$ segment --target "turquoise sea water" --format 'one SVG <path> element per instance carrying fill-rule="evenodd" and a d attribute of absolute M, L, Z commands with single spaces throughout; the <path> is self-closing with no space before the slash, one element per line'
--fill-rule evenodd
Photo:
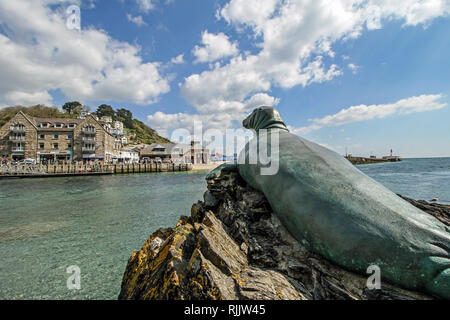
<path fill-rule="evenodd" d="M 152 174 L 18 180 L 0 180 L 0 299 L 116 299 L 120 290 L 121 280 L 127 262 L 132 252 L 140 248 L 149 235 L 159 228 L 173 226 L 181 215 L 188 215 L 193 203 L 201 199 L 206 188 L 205 173 L 174 173 L 170 174 Z M 79 266 L 81 271 L 81 291 L 68 291 L 66 283 L 70 274 L 66 274 L 66 268 L 73 265 Z"/>
<path fill-rule="evenodd" d="M 405 159 L 401 162 L 364 165 L 356 166 L 362 171 L 396 193 L 418 200 L 430 200 L 434 198 L 439 198 L 439 202 L 446 204 L 450 204 L 450 158 L 421 158 L 419 159 Z"/>
<path fill-rule="evenodd" d="M 138 250 L 151 233 L 161 227 L 173 226 L 181 215 L 189 215 L 192 204 L 201 199 L 206 188 L 205 173 L 171 173 L 165 174 L 152 174 L 17 180 L 0 180 L 0 299 L 116 299 L 119 292 L 123 273 L 128 259 L 133 251 Z M 450 200 L 450 158 L 432 159 L 407 159 L 402 162 L 357 166 L 364 172 L 397 193 L 417 199 L 430 199 L 437 197 L 443 200 Z M 79 266 L 81 270 L 81 290 L 72 291 L 67 289 L 66 282 L 70 274 L 66 274 L 66 268 L 73 265 Z"/>

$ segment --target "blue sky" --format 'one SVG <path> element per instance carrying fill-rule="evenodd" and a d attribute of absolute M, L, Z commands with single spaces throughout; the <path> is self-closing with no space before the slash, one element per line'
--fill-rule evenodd
<path fill-rule="evenodd" d="M 17 1 L 0 0 L 0 79 L 0 106 L 21 104 L 30 105 L 39 103 L 60 106 L 67 100 L 78 100 L 93 108 L 102 103 L 130 109 L 135 116 L 169 137 L 174 128 L 190 129 L 194 120 L 202 120 L 204 129 L 221 129 L 239 126 L 241 119 L 259 104 L 274 105 L 279 110 L 292 132 L 324 145 L 342 154 L 347 150 L 354 155 L 385 155 L 393 148 L 395 154 L 408 157 L 450 156 L 450 62 L 450 4 L 444 0 L 404 0 L 398 4 L 385 0 L 347 0 L 331 1 L 292 0 L 191 0 L 103 0 L 69 1 L 65 0 Z M 81 30 L 67 28 L 68 14 L 66 10 L 71 4 L 81 7 Z"/>

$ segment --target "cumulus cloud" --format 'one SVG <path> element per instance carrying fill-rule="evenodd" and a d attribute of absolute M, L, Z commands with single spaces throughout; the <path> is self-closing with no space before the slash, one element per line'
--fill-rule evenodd
<path fill-rule="evenodd" d="M 356 74 L 358 70 L 360 67 L 352 63 L 350 63 L 349 62 L 348 67 L 352 72 L 354 74 Z"/>
<path fill-rule="evenodd" d="M 206 30 L 202 34 L 201 46 L 195 46 L 193 50 L 193 54 L 196 58 L 195 62 L 213 62 L 220 59 L 228 57 L 237 55 L 239 51 L 236 42 L 233 43 L 229 41 L 229 37 L 223 33 L 214 34 L 210 33 Z"/>
<path fill-rule="evenodd" d="M 169 137 L 172 130 L 181 128 L 192 131 L 194 126 L 194 122 L 201 122 L 203 129 L 215 129 L 224 132 L 228 129 L 241 126 L 242 120 L 246 118 L 249 112 L 254 108 L 261 105 L 274 106 L 278 104 L 280 100 L 263 93 L 259 93 L 254 95 L 250 98 L 243 102 L 235 101 L 232 102 L 217 100 L 204 112 L 200 114 L 179 113 L 173 114 L 164 113 L 159 111 L 147 117 L 147 124 L 156 130 L 160 134 Z"/>
<path fill-rule="evenodd" d="M 247 114 L 243 113 L 235 113 L 199 114 L 189 114 L 185 113 L 167 114 L 159 111 L 147 117 L 147 122 L 151 127 L 156 129 L 159 134 L 170 139 L 171 141 L 181 143 L 189 143 L 192 137 L 200 141 L 213 153 L 218 152 L 222 154 L 231 155 L 235 153 L 239 153 L 248 141 L 254 135 L 251 131 L 240 128 L 236 129 L 236 121 L 240 124 Z"/>
<path fill-rule="evenodd" d="M 130 14 L 128 14 L 126 15 L 128 20 L 133 23 L 140 27 L 148 24 L 146 23 L 141 15 L 135 17 Z"/>
<path fill-rule="evenodd" d="M 59 89 L 69 98 L 84 100 L 127 101 L 139 104 L 148 104 L 157 101 L 160 96 L 170 90 L 168 80 L 159 73 L 159 62 L 144 62 L 140 55 L 140 48 L 125 42 L 117 41 L 104 32 L 93 28 L 82 30 L 70 30 L 66 25 L 65 7 L 53 6 L 65 2 L 48 0 L 42 1 L 23 0 L 21 1 L 0 1 L 0 19 L 1 23 L 0 44 L 0 97 L 0 104 L 26 104 L 49 103 L 50 97 L 49 91 Z"/>
<path fill-rule="evenodd" d="M 231 1 L 218 11 L 217 15 L 219 18 L 223 17 L 227 22 L 232 23 L 245 24 L 249 26 L 254 27 L 257 31 L 261 31 L 260 26 L 262 26 L 267 19 L 271 17 L 276 8 L 280 1 L 276 0 L 241 0 L 237 1 Z"/>
<path fill-rule="evenodd" d="M 178 56 L 171 59 L 171 63 L 176 64 L 180 64 L 184 63 L 184 54 L 182 54 L 178 55 Z"/>
<path fill-rule="evenodd" d="M 51 105 L 52 96 L 46 91 L 36 92 L 30 93 L 18 91 L 9 91 L 4 96 L 4 102 L 8 105 L 17 105 L 18 100 L 21 105 L 33 105 L 38 103 L 46 105 Z"/>
<path fill-rule="evenodd" d="M 147 13 L 155 7 L 155 6 L 152 0 L 136 0 L 140 10 L 141 11 L 145 13 Z"/>
<path fill-rule="evenodd" d="M 438 110 L 447 106 L 447 104 L 439 101 L 443 97 L 440 93 L 435 95 L 421 95 L 403 99 L 391 104 L 371 105 L 364 105 L 352 106 L 342 110 L 337 113 L 316 119 L 311 119 L 312 124 L 308 126 L 296 129 L 291 127 L 291 131 L 297 134 L 306 134 L 324 127 L 341 126 L 352 123 L 384 118 L 389 116 L 398 115 L 406 115 L 419 112 Z"/>
<path fill-rule="evenodd" d="M 255 42 L 256 53 L 236 53 L 226 64 L 216 63 L 204 71 L 188 76 L 181 85 L 181 95 L 202 114 L 208 114 L 214 110 L 234 112 L 254 95 L 269 92 L 274 86 L 286 89 L 329 81 L 341 75 L 344 71 L 333 60 L 334 56 L 333 45 L 337 42 L 359 37 L 366 30 L 381 28 L 386 20 L 402 20 L 405 26 L 427 25 L 434 19 L 441 16 L 448 16 L 450 12 L 450 2 L 446 0 L 423 1 L 419 0 L 407 0 L 400 2 L 385 0 L 289 0 L 230 0 L 217 11 L 216 18 L 224 20 L 238 31 L 249 31 Z M 206 49 L 202 56 L 204 61 L 211 61 L 209 53 Z M 351 72 L 356 72 L 359 66 L 346 63 Z M 206 46 L 196 46 L 200 49 Z"/>

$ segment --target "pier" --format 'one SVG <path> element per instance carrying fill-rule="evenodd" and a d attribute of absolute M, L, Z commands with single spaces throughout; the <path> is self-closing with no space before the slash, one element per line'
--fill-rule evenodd
<path fill-rule="evenodd" d="M 398 157 L 390 157 L 376 158 L 372 157 L 368 158 L 364 157 L 356 157 L 349 155 L 345 157 L 345 158 L 355 165 L 364 164 L 373 164 L 377 163 L 394 162 L 402 161 L 402 158 Z"/>
<path fill-rule="evenodd" d="M 192 164 L 183 164 L 148 162 L 146 163 L 114 164 L 106 164 L 96 163 L 91 165 L 79 163 L 71 164 L 50 164 L 46 165 L 36 164 L 6 164 L 0 165 L 0 178 L 30 178 L 53 177 L 84 176 L 101 175 L 124 174 L 152 173 L 159 172 L 173 172 L 192 171 Z"/>

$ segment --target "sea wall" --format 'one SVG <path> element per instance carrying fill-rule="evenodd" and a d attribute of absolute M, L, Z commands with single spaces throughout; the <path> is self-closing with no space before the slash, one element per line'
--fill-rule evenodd
<path fill-rule="evenodd" d="M 93 164 L 76 162 L 75 163 L 59 164 L 49 164 L 45 165 L 39 164 L 0 164 L 0 178 L 17 177 L 27 178 L 28 177 L 55 177 L 80 175 L 103 174 L 128 174 L 143 173 L 166 172 L 173 172 L 192 171 L 193 167 L 192 164 L 158 163 L 149 163 L 145 162 L 139 163 L 129 163 L 125 164 L 121 163 L 111 164 L 91 163 Z"/>
<path fill-rule="evenodd" d="M 124 274 L 119 299 L 203 299 L 222 300 L 246 299 L 297 300 L 328 299 L 390 299 L 394 300 L 425 299 L 432 298 L 417 292 L 412 292 L 383 282 L 380 290 L 369 290 L 366 284 L 368 277 L 344 270 L 319 256 L 310 252 L 293 238 L 277 219 L 263 194 L 250 188 L 237 173 L 227 172 L 208 182 L 207 190 L 204 195 L 204 200 L 193 205 L 190 217 L 181 217 L 174 228 L 161 229 L 152 234 L 139 251 L 132 253 Z M 412 202 L 448 225 L 450 221 L 450 207 L 407 199 Z"/>

